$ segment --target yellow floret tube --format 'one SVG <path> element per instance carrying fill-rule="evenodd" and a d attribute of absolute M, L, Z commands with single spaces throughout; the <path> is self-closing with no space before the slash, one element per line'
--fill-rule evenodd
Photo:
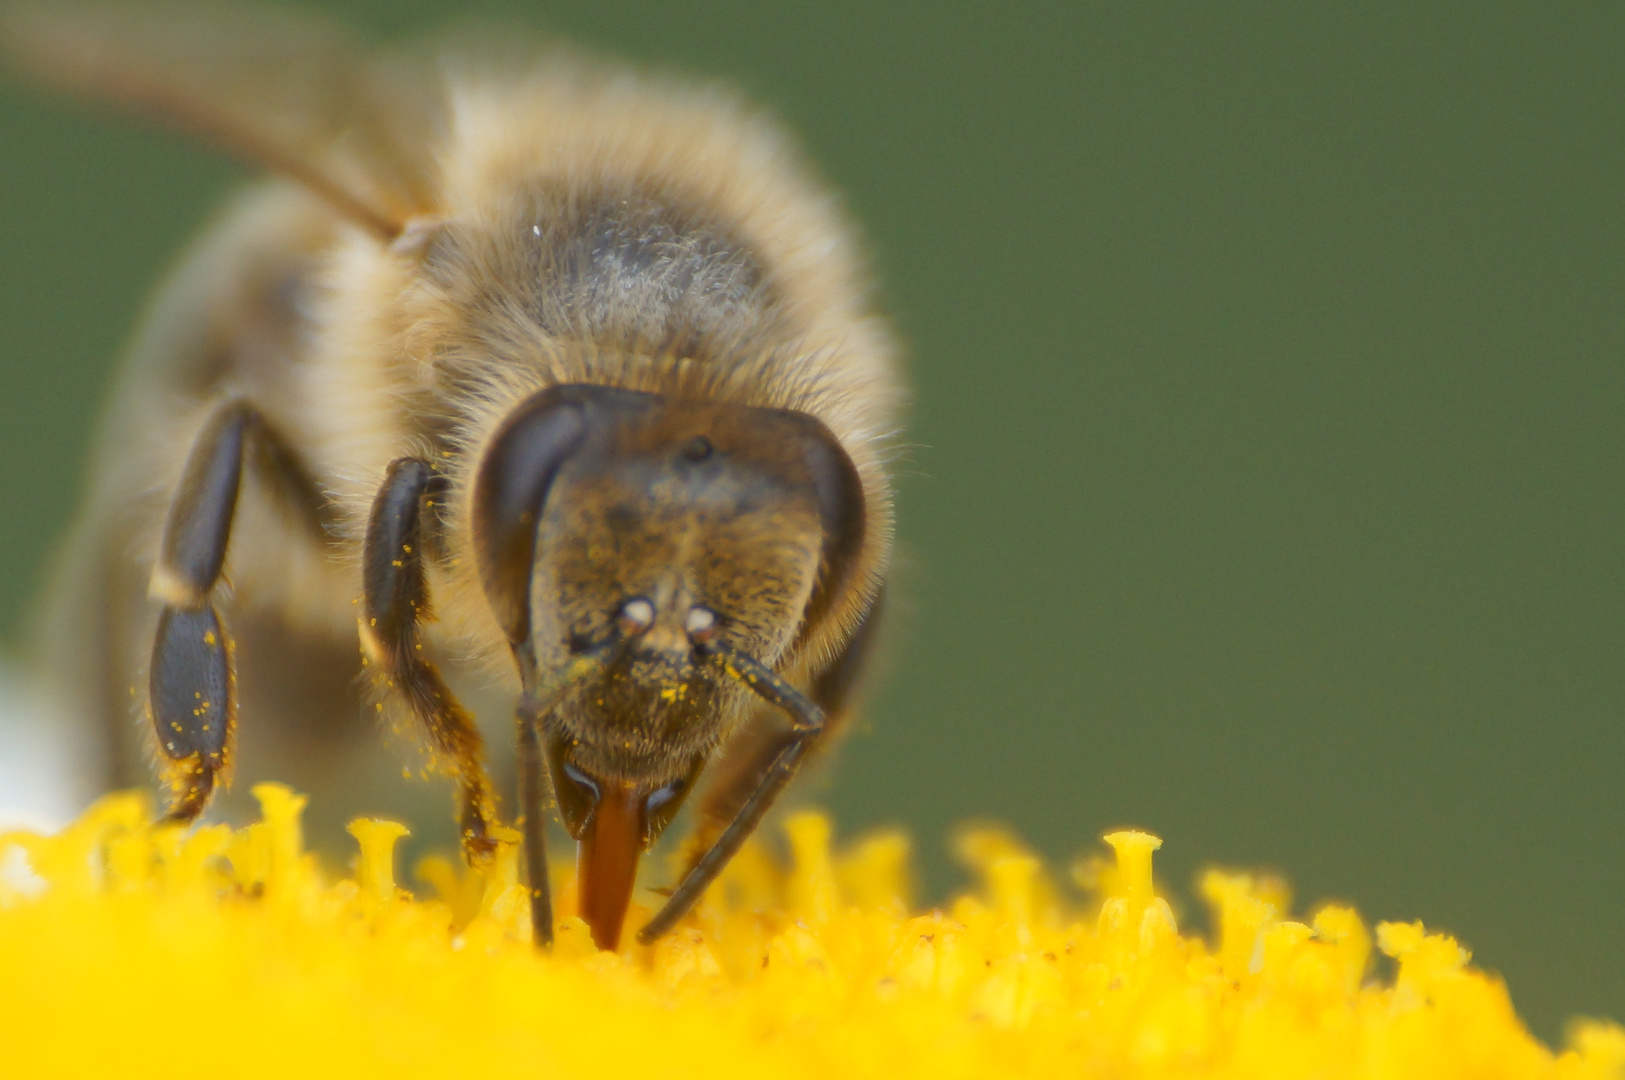
<path fill-rule="evenodd" d="M 1625 1078 L 1625 1030 L 1600 1020 L 1573 1024 L 1568 1048 L 1555 1053 L 1527 1034 L 1499 980 L 1472 967 L 1462 946 L 1417 924 L 1380 923 L 1372 934 L 1352 909 L 1333 905 L 1293 922 L 1278 880 L 1212 872 L 1202 881 L 1218 940 L 1182 934 L 1151 876 L 1158 838 L 1129 830 L 1104 837 L 1116 856 L 1078 874 L 1094 892 L 1071 904 L 1037 858 L 1001 829 L 970 829 L 958 841 L 980 884 L 939 911 L 911 908 L 907 840 L 893 831 L 834 848 L 828 819 L 808 813 L 786 819 L 791 862 L 783 869 L 759 846 L 748 847 L 688 921 L 652 947 L 600 954 L 561 889 L 561 928 L 551 956 L 533 952 L 511 834 L 484 875 L 432 857 L 416 869 L 433 898 L 417 899 L 397 884 L 393 862 L 401 824 L 358 820 L 350 828 L 359 846 L 353 878 L 329 879 L 301 843 L 302 797 L 277 785 L 257 786 L 264 820 L 246 828 L 153 826 L 143 797 L 111 795 L 58 835 L 0 835 L 0 1077 L 541 1077 L 638 1078 L 1050 1077 L 1405 1078 Z M 1392 982 L 1373 977 L 1373 945 L 1398 964 Z"/>

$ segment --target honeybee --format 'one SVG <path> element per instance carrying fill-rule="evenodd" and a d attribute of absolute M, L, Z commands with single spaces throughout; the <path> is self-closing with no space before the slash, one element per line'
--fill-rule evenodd
<path fill-rule="evenodd" d="M 87 503 L 51 602 L 52 664 L 117 741 L 134 718 L 147 729 L 173 820 L 193 821 L 231 774 L 238 727 L 296 718 L 335 671 L 411 717 L 459 790 L 459 830 L 469 860 L 488 858 L 499 815 L 478 726 L 441 670 L 492 674 L 516 691 L 518 798 L 535 941 L 545 947 L 554 933 L 544 845 L 548 791 L 578 848 L 579 907 L 599 947 L 617 949 L 639 860 L 707 772 L 687 871 L 638 937 L 648 943 L 681 919 L 734 854 L 805 760 L 842 722 L 876 623 L 894 528 L 886 461 L 902 392 L 891 334 L 873 310 L 850 228 L 777 126 L 725 93 L 546 48 L 360 50 L 319 19 L 274 11 L 50 5 L 8 9 L 2 28 L 12 59 L 38 81 L 176 124 L 276 175 L 233 202 L 162 292 L 121 376 Z"/>

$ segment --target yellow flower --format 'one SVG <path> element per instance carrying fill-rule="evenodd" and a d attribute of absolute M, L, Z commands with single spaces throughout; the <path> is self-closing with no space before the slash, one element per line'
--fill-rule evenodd
<path fill-rule="evenodd" d="M 1182 934 L 1151 880 L 1152 836 L 1128 831 L 1106 836 L 1116 860 L 1078 868 L 1096 898 L 1089 908 L 1069 906 L 1038 860 L 1007 835 L 985 828 L 961 839 L 982 884 L 944 909 L 916 914 L 907 905 L 908 845 L 898 833 L 874 835 L 835 853 L 826 819 L 805 813 L 787 820 L 792 865 L 783 871 L 759 848 L 748 848 L 689 921 L 655 946 L 618 955 L 595 952 L 581 920 L 565 916 L 554 954 L 539 957 L 527 946 L 527 910 L 510 845 L 485 876 L 430 858 L 417 871 L 437 896 L 418 901 L 396 886 L 391 855 L 402 826 L 366 820 L 351 825 L 360 847 L 353 877 L 329 882 L 303 847 L 299 822 L 304 799 L 277 785 L 258 786 L 264 821 L 244 829 L 152 827 L 142 797 L 110 795 L 57 836 L 0 835 L 0 1077 L 471 1077 L 1002 1077 L 1451 1077 L 1625 1077 L 1625 1030 L 1600 1021 L 1574 1024 L 1568 1049 L 1555 1054 L 1526 1033 L 1501 982 L 1470 966 L 1461 946 L 1416 924 L 1378 924 L 1374 946 L 1397 962 L 1392 982 L 1372 979 L 1372 936 L 1352 909 L 1328 905 L 1303 923 L 1286 920 L 1284 887 L 1244 875 L 1208 874 L 1201 887 L 1215 909 L 1216 942 Z"/>

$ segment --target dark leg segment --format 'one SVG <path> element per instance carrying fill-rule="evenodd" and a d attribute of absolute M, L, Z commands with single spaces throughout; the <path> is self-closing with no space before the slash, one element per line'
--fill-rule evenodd
<path fill-rule="evenodd" d="M 443 481 L 425 460 L 404 457 L 392 463 L 373 503 L 363 554 L 364 609 L 359 628 L 365 655 L 382 689 L 400 692 L 437 752 L 448 759 L 462 790 L 461 830 L 466 855 L 475 862 L 488 858 L 495 845 L 488 832 L 495 821 L 494 801 L 483 763 L 483 746 L 477 727 L 433 666 L 422 655 L 419 626 L 432 618 L 423 563 L 424 546 L 429 537 L 422 518 L 441 492 Z"/>
<path fill-rule="evenodd" d="M 228 767 L 235 716 L 235 700 L 229 641 L 210 598 L 223 566 L 238 495 L 245 444 L 258 417 L 250 405 L 234 401 L 220 408 L 204 427 L 191 450 L 169 512 L 149 592 L 165 603 L 155 638 L 149 672 L 149 710 L 161 751 L 170 764 L 170 818 L 190 820 L 203 810 L 220 774 Z"/>
<path fill-rule="evenodd" d="M 245 462 L 251 459 L 276 494 L 294 501 L 315 532 L 323 527 L 322 499 L 293 454 L 248 402 L 230 401 L 214 412 L 192 445 L 169 511 L 148 594 L 164 603 L 154 641 L 149 673 L 149 707 L 160 751 L 169 763 L 170 817 L 187 822 L 200 814 L 231 761 L 236 705 L 232 644 L 211 598 L 221 576 L 230 539 Z"/>
<path fill-rule="evenodd" d="M 235 692 L 232 659 L 225 632 L 212 605 L 193 610 L 167 606 L 162 613 L 155 639 L 150 677 L 150 704 L 160 747 L 172 764 L 170 817 L 189 821 L 202 811 L 213 790 L 216 776 L 226 767 L 234 717 Z"/>

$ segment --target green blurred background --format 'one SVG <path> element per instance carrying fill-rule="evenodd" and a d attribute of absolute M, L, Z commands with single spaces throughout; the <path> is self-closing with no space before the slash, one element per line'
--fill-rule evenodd
<path fill-rule="evenodd" d="M 900 618 L 868 730 L 849 742 L 825 794 L 846 828 L 899 820 L 918 836 L 931 890 L 955 880 L 942 840 L 956 820 L 995 815 L 1059 858 L 1126 822 L 1165 836 L 1159 869 L 1198 920 L 1190 883 L 1204 862 L 1279 867 L 1304 899 L 1350 898 L 1371 918 L 1417 918 L 1455 932 L 1511 984 L 1517 1006 L 1546 1039 L 1573 1013 L 1625 1015 L 1625 664 L 1625 490 L 1625 190 L 1625 8 L 1618 5 L 1213 5 L 763 3 L 451 3 L 359 0 L 329 5 L 379 33 L 406 32 L 469 9 L 534 21 L 601 50 L 736 82 L 791 123 L 867 229 L 888 308 L 909 344 L 916 397 L 901 484 Z M 36 573 L 66 520 L 109 367 L 157 276 L 241 172 L 191 145 L 7 88 L 0 92 L 0 492 L 0 615 L 15 641 Z"/>

